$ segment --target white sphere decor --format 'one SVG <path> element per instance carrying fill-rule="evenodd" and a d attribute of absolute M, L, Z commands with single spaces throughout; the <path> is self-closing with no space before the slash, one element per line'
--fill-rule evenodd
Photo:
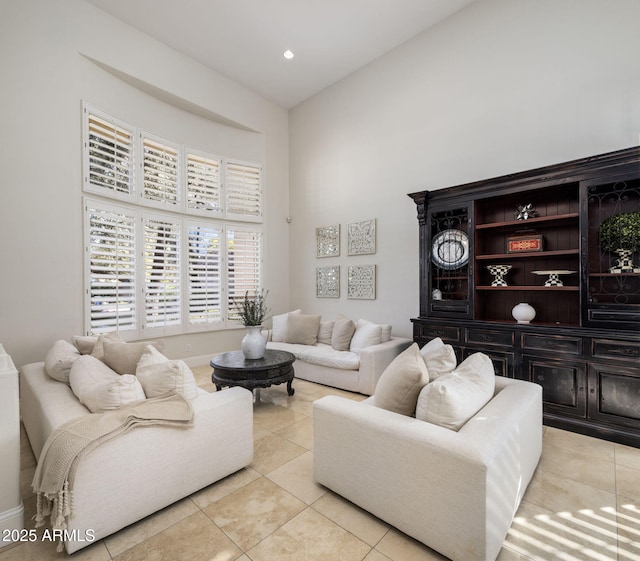
<path fill-rule="evenodd" d="M 536 311 L 532 306 L 527 303 L 518 303 L 512 310 L 512 315 L 517 322 L 517 323 L 528 324 L 534 319 L 536 315 Z"/>

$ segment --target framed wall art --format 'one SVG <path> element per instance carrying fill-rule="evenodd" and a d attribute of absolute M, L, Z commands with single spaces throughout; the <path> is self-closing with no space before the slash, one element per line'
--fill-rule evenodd
<path fill-rule="evenodd" d="M 348 267 L 347 297 L 350 299 L 376 299 L 376 265 L 365 265 L 363 266 L 352 266 Z"/>
<path fill-rule="evenodd" d="M 316 228 L 316 257 L 332 257 L 340 255 L 340 225 L 338 225 Z"/>
<path fill-rule="evenodd" d="M 348 224 L 348 230 L 347 243 L 348 255 L 376 254 L 376 219 L 367 220 Z"/>
<path fill-rule="evenodd" d="M 339 298 L 340 294 L 340 266 L 329 266 L 325 267 L 318 267 L 316 270 L 316 297 L 333 298 Z"/>

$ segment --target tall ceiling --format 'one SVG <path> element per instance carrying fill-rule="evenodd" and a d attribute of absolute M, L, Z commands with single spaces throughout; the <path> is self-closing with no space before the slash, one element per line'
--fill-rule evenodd
<path fill-rule="evenodd" d="M 85 0 L 88 2 L 169 46 L 286 108 L 290 108 L 353 72 L 474 1 L 464 0 Z M 282 54 L 288 48 L 296 54 L 292 60 L 286 60 Z"/>

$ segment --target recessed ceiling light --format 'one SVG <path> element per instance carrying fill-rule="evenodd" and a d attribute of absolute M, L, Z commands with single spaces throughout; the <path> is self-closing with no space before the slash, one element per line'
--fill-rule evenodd
<path fill-rule="evenodd" d="M 295 54 L 291 50 L 287 49 L 288 50 L 284 51 L 283 55 L 285 59 L 290 60 L 294 58 Z"/>

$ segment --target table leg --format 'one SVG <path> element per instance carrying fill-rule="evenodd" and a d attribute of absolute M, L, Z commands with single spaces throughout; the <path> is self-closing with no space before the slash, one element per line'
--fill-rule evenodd
<path fill-rule="evenodd" d="M 287 392 L 289 396 L 293 396 L 295 392 L 295 390 L 292 386 L 293 379 L 292 379 L 287 382 Z"/>

